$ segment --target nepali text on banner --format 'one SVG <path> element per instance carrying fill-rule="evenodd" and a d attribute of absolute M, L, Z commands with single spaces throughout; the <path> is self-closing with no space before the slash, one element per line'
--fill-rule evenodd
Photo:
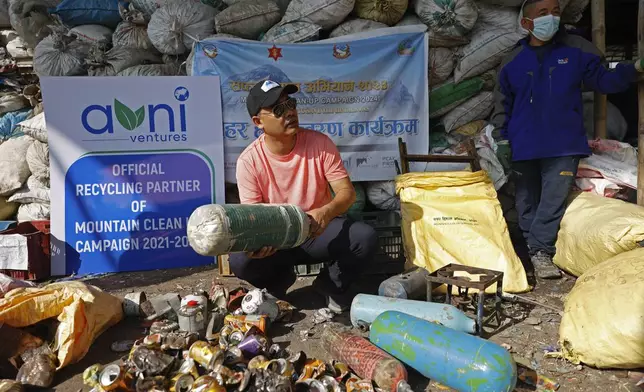
<path fill-rule="evenodd" d="M 230 38 L 206 39 L 196 44 L 188 74 L 195 75 L 219 75 L 221 81 L 226 178 L 230 182 L 235 182 L 236 160 L 245 147 L 261 135 L 262 131 L 253 124 L 246 108 L 246 98 L 251 87 L 257 82 L 268 79 L 284 84 L 295 84 L 300 90 L 295 94 L 301 127 L 322 132 L 331 137 L 338 147 L 346 167 L 353 181 L 390 180 L 396 174 L 394 161 L 398 159 L 398 138 L 402 137 L 408 144 L 409 154 L 427 154 L 429 145 L 428 128 L 428 43 L 425 26 L 406 26 L 378 30 L 321 41 L 295 44 L 276 44 Z"/>

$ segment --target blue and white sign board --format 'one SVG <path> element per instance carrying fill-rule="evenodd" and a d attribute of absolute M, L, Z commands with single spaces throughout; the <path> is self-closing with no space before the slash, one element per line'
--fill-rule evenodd
<path fill-rule="evenodd" d="M 204 265 L 213 262 L 213 258 L 200 256 L 190 247 L 186 235 L 187 220 L 193 211 L 202 204 L 224 203 L 224 168 L 220 82 L 218 77 L 65 77 L 41 79 L 50 149 L 51 180 L 52 274 L 57 275 L 147 270 Z"/>
<path fill-rule="evenodd" d="M 196 44 L 190 72 L 194 75 L 217 75 L 221 77 L 225 147 L 226 181 L 236 182 L 235 175 L 236 160 L 242 150 L 262 133 L 251 121 L 245 103 L 250 88 L 259 81 L 269 79 L 282 84 L 296 84 L 300 91 L 296 95 L 301 127 L 327 133 L 336 144 L 353 181 L 390 180 L 396 175 L 394 160 L 399 158 L 397 138 L 402 137 L 407 143 L 410 154 L 427 154 L 429 150 L 428 45 L 426 26 L 404 26 L 377 30 L 321 41 L 293 44 L 276 44 L 231 38 L 206 39 Z"/>

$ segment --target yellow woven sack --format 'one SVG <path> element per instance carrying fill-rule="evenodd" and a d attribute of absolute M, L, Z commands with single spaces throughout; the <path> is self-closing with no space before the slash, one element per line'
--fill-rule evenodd
<path fill-rule="evenodd" d="M 59 361 L 59 369 L 83 358 L 96 338 L 109 327 L 119 322 L 123 318 L 122 303 L 120 299 L 95 287 L 79 282 L 63 282 L 50 284 L 41 288 L 21 288 L 15 289 L 6 294 L 4 299 L 0 299 L 0 324 L 5 323 L 10 326 L 20 328 L 35 324 L 43 320 L 56 316 L 60 322 L 56 334 L 56 344 L 54 348 Z"/>
<path fill-rule="evenodd" d="M 562 221 L 556 245 L 556 254 L 553 260 L 555 264 L 563 270 L 575 276 L 580 276 L 588 270 L 618 254 L 632 250 L 638 247 L 638 243 L 644 240 L 644 208 L 636 205 L 619 200 L 607 198 L 589 193 L 582 193 L 575 196 L 566 211 Z"/>
<path fill-rule="evenodd" d="M 560 326 L 560 344 L 565 358 L 576 364 L 582 363 L 599 368 L 634 369 L 644 367 L 644 249 L 640 248 L 616 256 L 590 269 L 580 277 L 566 299 L 564 313 Z"/>
<path fill-rule="evenodd" d="M 530 287 L 522 264 L 515 252 L 495 189 L 485 171 L 471 172 L 410 173 L 396 177 L 396 188 L 401 200 L 403 243 L 409 263 L 426 268 L 431 272 L 451 263 L 489 269 L 504 272 L 503 291 L 513 293 L 529 291 Z"/>

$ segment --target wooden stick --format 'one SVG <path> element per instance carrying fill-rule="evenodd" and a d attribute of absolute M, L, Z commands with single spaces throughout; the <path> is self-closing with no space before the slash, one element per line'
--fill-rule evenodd
<path fill-rule="evenodd" d="M 638 128 L 638 176 L 637 199 L 638 205 L 644 206 L 644 82 L 640 80 L 638 87 L 638 105 L 639 109 Z M 644 0 L 639 0 L 638 25 L 638 58 L 644 58 Z"/>
<path fill-rule="evenodd" d="M 601 52 L 605 55 L 606 47 L 605 6 L 605 0 L 592 0 L 591 6 L 592 22 L 592 30 L 593 42 Z M 607 99 L 606 95 L 595 93 L 594 98 L 594 134 L 596 138 L 607 139 Z"/>

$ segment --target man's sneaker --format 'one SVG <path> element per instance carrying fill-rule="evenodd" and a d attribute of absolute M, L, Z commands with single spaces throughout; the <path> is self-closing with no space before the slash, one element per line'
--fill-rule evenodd
<path fill-rule="evenodd" d="M 558 279 L 562 277 L 562 275 L 558 267 L 554 265 L 554 264 L 550 255 L 543 251 L 539 251 L 531 257 L 531 261 L 535 269 L 535 273 L 538 278 L 545 279 Z"/>
<path fill-rule="evenodd" d="M 342 313 L 349 310 L 353 297 L 348 291 L 338 289 L 331 283 L 329 278 L 323 275 L 319 275 L 312 284 L 313 289 L 319 294 L 324 297 L 328 308 L 335 313 Z"/>

